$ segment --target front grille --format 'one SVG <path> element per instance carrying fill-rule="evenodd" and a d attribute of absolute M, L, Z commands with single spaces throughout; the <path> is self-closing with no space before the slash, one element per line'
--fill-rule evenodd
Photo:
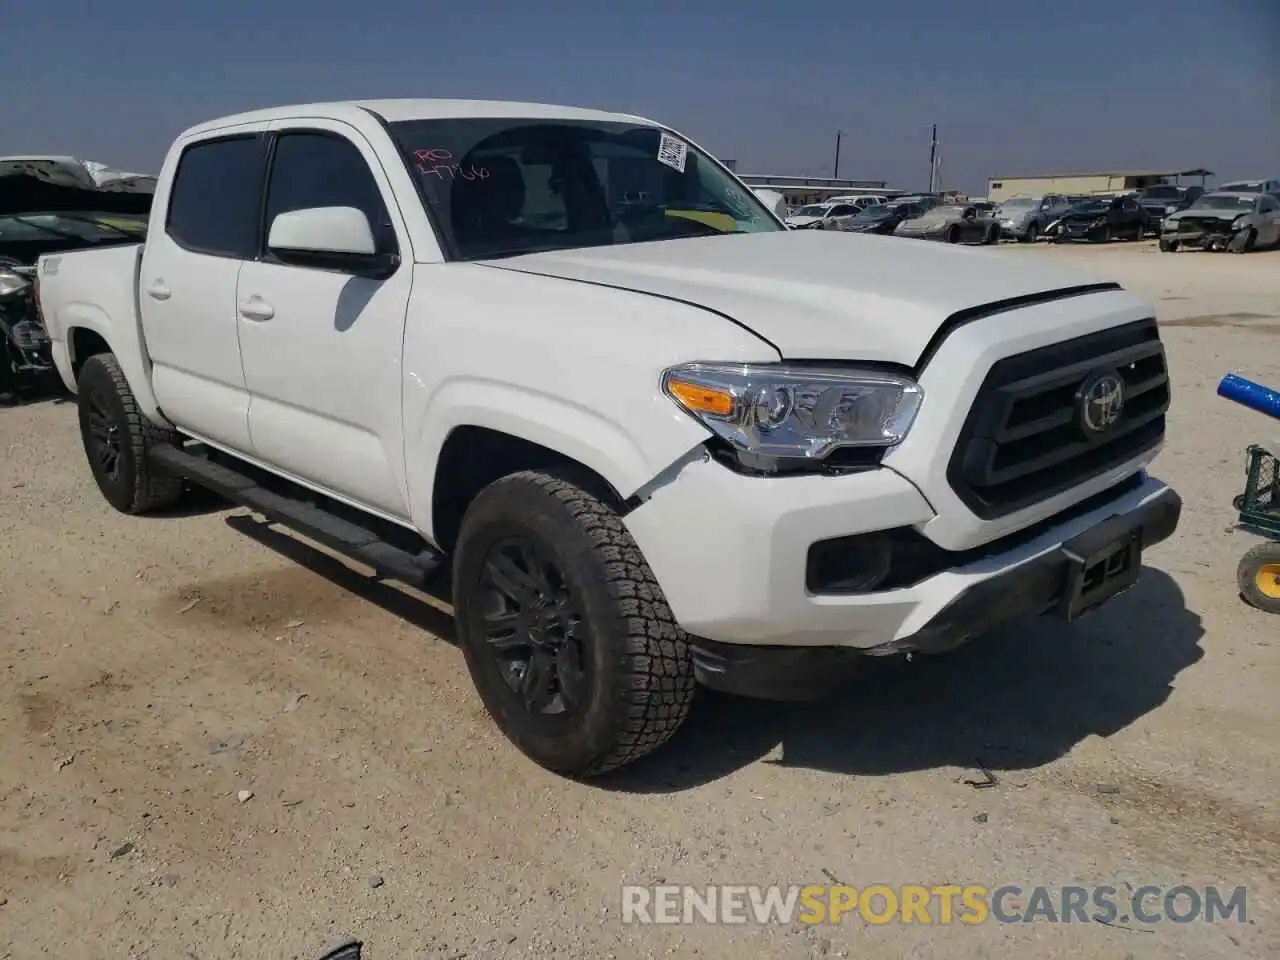
<path fill-rule="evenodd" d="M 1012 513 L 1073 488 L 1155 448 L 1163 438 L 1170 395 L 1165 356 L 1155 319 L 1148 319 L 999 360 L 988 372 L 962 430 L 948 468 L 948 480 L 958 496 L 979 518 L 991 519 Z M 1105 432 L 1091 437 L 1081 424 L 1079 392 L 1091 376 L 1102 371 L 1116 372 L 1124 382 L 1124 408 L 1118 420 Z"/>

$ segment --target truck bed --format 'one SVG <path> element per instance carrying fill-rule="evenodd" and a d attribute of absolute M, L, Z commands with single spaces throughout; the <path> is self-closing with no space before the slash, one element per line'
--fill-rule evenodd
<path fill-rule="evenodd" d="M 128 358 L 145 358 L 145 350 L 128 350 L 127 346 L 140 345 L 141 331 L 138 298 L 138 284 L 143 244 L 129 244 L 97 249 L 43 255 L 38 260 L 38 295 L 40 308 L 53 348 L 53 357 L 61 378 L 69 390 L 76 391 L 75 374 L 83 357 L 76 354 L 96 339 L 88 333 L 112 344 L 124 364 Z M 135 371 L 125 369 L 132 384 L 135 373 L 146 373 L 139 368 Z"/>

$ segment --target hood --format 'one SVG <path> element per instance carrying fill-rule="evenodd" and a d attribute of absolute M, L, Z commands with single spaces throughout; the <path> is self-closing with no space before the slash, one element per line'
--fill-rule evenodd
<path fill-rule="evenodd" d="M 822 219 L 822 217 L 806 215 L 802 216 L 793 215 L 785 218 L 785 223 L 790 226 L 805 226 L 816 222 Z"/>
<path fill-rule="evenodd" d="M 138 214 L 146 214 L 150 209 L 155 183 L 154 178 L 111 171 L 70 159 L 10 157 L 0 159 L 0 214 L 85 211 Z"/>
<path fill-rule="evenodd" d="M 1106 218 L 1108 213 L 1108 209 L 1103 208 L 1088 210 L 1068 210 L 1059 217 L 1059 220 L 1071 222 L 1093 221 Z"/>
<path fill-rule="evenodd" d="M 649 242 L 521 255 L 487 262 L 487 266 L 638 291 L 703 307 L 741 324 L 775 346 L 784 358 L 889 362 L 914 367 L 936 330 L 954 313 L 998 301 L 1092 283 L 1095 278 L 1031 258 L 895 238 L 822 231 L 776 232 Z"/>
<path fill-rule="evenodd" d="M 1171 215 L 1166 220 L 1175 222 L 1194 219 L 1219 220 L 1231 222 L 1242 216 L 1248 215 L 1252 211 L 1246 210 L 1231 210 L 1200 208 L 1196 209 L 1188 208 Z"/>
<path fill-rule="evenodd" d="M 1007 209 L 997 207 L 993 212 L 993 216 L 998 219 L 1006 220 L 1019 221 L 1023 220 L 1030 216 L 1034 208 L 1028 207 L 1018 207 Z"/>

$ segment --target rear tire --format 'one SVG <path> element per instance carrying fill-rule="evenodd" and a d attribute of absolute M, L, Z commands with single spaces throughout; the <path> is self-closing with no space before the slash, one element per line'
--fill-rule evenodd
<path fill-rule="evenodd" d="M 1174 240 L 1161 238 L 1158 242 L 1159 244 L 1159 249 L 1164 252 L 1176 252 L 1178 248 L 1178 241 Z"/>
<path fill-rule="evenodd" d="M 1256 546 L 1241 559 L 1237 571 L 1237 582 L 1242 598 L 1253 607 L 1269 613 L 1280 614 L 1280 542 L 1268 542 Z"/>
<path fill-rule="evenodd" d="M 156 469 L 149 460 L 148 451 L 158 444 L 179 442 L 178 434 L 153 423 L 143 415 L 115 355 L 105 353 L 92 356 L 85 362 L 77 382 L 79 420 L 83 446 L 95 480 L 105 499 L 120 512 L 138 514 L 172 505 L 180 499 L 183 489 L 183 480 Z"/>
<path fill-rule="evenodd" d="M 545 473 L 527 471 L 504 477 L 480 492 L 465 514 L 455 554 L 453 580 L 456 625 L 470 674 L 489 715 L 508 739 L 540 766 L 567 776 L 592 777 L 635 761 L 667 742 L 686 718 L 696 691 L 691 652 L 650 568 L 614 509 L 573 483 Z"/>

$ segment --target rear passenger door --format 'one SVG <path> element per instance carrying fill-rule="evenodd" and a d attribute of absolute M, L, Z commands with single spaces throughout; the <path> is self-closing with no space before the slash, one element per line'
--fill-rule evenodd
<path fill-rule="evenodd" d="M 401 409 L 403 331 L 413 270 L 409 239 L 385 173 L 372 147 L 359 131 L 338 121 L 307 120 L 273 124 L 259 259 L 245 264 L 240 274 L 236 297 L 252 439 L 258 458 L 295 478 L 395 520 L 408 519 Z M 341 269 L 284 262 L 265 245 L 274 219 L 287 211 L 333 206 L 356 207 L 368 217 L 380 253 L 407 254 L 390 275 L 378 279 Z"/>
<path fill-rule="evenodd" d="M 194 139 L 178 149 L 175 169 L 160 178 L 166 190 L 153 201 L 165 212 L 163 229 L 151 229 L 144 246 L 139 279 L 139 308 L 151 363 L 153 388 L 164 415 L 191 434 L 243 454 L 251 450 L 247 418 L 248 404 L 237 330 L 236 289 L 242 262 L 255 256 L 265 157 L 265 124 Z"/>

